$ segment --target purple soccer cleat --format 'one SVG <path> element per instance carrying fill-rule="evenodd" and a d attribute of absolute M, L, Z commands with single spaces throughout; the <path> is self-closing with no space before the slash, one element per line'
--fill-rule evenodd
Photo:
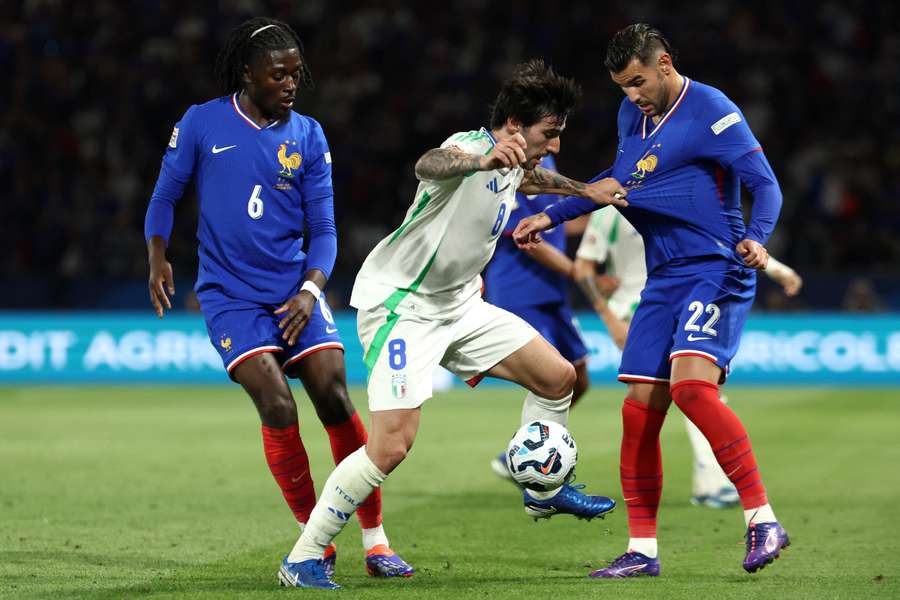
<path fill-rule="evenodd" d="M 407 563 L 386 545 L 380 544 L 370 549 L 367 553 L 366 558 L 366 570 L 369 575 L 373 577 L 410 577 L 414 575 L 415 571 L 413 567 Z"/>
<path fill-rule="evenodd" d="M 633 551 L 629 551 L 615 559 L 608 567 L 593 571 L 588 576 L 598 578 L 619 578 L 643 576 L 657 577 L 660 573 L 660 564 L 658 558 L 651 558 L 641 553 Z"/>
<path fill-rule="evenodd" d="M 775 559 L 779 558 L 781 549 L 788 547 L 790 543 L 788 535 L 784 529 L 777 522 L 761 523 L 751 523 L 745 536 L 747 553 L 743 561 L 743 568 L 748 572 L 753 573 L 763 568 Z"/>

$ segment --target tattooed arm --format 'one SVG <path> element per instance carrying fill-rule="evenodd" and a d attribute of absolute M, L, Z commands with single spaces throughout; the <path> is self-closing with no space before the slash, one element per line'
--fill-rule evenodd
<path fill-rule="evenodd" d="M 573 180 L 560 174 L 540 167 L 534 169 L 526 173 L 517 191 L 527 194 L 554 194 L 587 198 L 599 205 L 611 204 L 617 206 L 628 206 L 625 197 L 628 193 L 614 178 L 607 178 L 588 184 Z"/>
<path fill-rule="evenodd" d="M 481 156 L 467 153 L 454 147 L 436 148 L 429 150 L 419 158 L 415 166 L 416 176 L 421 180 L 441 181 L 472 172 L 481 170 Z"/>

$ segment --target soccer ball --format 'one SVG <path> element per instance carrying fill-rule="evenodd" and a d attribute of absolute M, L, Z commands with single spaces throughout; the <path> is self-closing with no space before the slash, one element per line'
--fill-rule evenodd
<path fill-rule="evenodd" d="M 524 487 L 532 490 L 545 491 L 553 490 L 566 482 L 572 473 L 577 462 L 577 449 L 574 439 L 563 425 L 551 421 L 537 420 L 522 426 L 512 437 L 507 450 L 507 467 L 514 480 Z"/>

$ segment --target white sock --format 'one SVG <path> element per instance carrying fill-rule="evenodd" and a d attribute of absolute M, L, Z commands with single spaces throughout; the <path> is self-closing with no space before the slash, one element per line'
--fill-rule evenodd
<path fill-rule="evenodd" d="M 772 508 L 769 503 L 757 508 L 744 510 L 744 517 L 745 523 L 748 527 L 751 522 L 756 523 L 769 523 L 777 521 Z"/>
<path fill-rule="evenodd" d="M 628 550 L 638 552 L 650 558 L 656 558 L 658 554 L 657 538 L 629 538 Z"/>
<path fill-rule="evenodd" d="M 363 446 L 345 458 L 334 470 L 325 483 L 318 501 L 300 537 L 288 557 L 288 562 L 300 562 L 305 560 L 321 558 L 326 547 L 344 527 L 361 502 L 368 498 L 374 489 L 380 486 L 386 477 L 372 462 Z"/>
<path fill-rule="evenodd" d="M 528 392 L 525 398 L 522 411 L 522 419 L 521 424 L 526 424 L 536 420 L 549 420 L 567 427 L 568 413 L 573 394 L 571 393 L 559 400 L 546 399 L 536 395 L 532 392 Z"/>
<path fill-rule="evenodd" d="M 362 528 L 362 543 L 365 550 L 368 551 L 375 546 L 380 545 L 390 546 L 384 530 L 383 525 L 378 525 L 377 527 L 371 528 Z"/>
<path fill-rule="evenodd" d="M 545 500 L 553 497 L 558 494 L 561 490 L 563 486 L 561 486 L 549 491 L 542 491 L 527 489 L 526 492 L 532 497 L 539 500 Z"/>

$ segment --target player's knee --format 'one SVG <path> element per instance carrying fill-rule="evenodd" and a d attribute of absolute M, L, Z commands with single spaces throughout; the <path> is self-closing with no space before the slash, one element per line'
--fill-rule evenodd
<path fill-rule="evenodd" d="M 559 365 L 554 370 L 552 376 L 547 379 L 542 385 L 543 389 L 540 395 L 548 399 L 563 399 L 573 392 L 577 379 L 576 371 L 573 365 L 567 361 L 560 361 Z"/>
<path fill-rule="evenodd" d="M 307 388 L 317 413 L 324 424 L 331 425 L 343 423 L 352 416 L 355 410 L 346 387 L 341 377 L 335 376 L 333 377 L 325 377 L 311 385 L 307 384 Z"/>
<path fill-rule="evenodd" d="M 256 403 L 259 414 L 264 425 L 275 427 L 285 427 L 297 422 L 297 416 L 296 405 L 289 391 L 276 391 L 262 394 Z"/>
<path fill-rule="evenodd" d="M 372 459 L 375 464 L 385 473 L 389 473 L 401 463 L 404 461 L 412 445 L 401 438 L 397 437 L 390 440 L 380 445 Z"/>

